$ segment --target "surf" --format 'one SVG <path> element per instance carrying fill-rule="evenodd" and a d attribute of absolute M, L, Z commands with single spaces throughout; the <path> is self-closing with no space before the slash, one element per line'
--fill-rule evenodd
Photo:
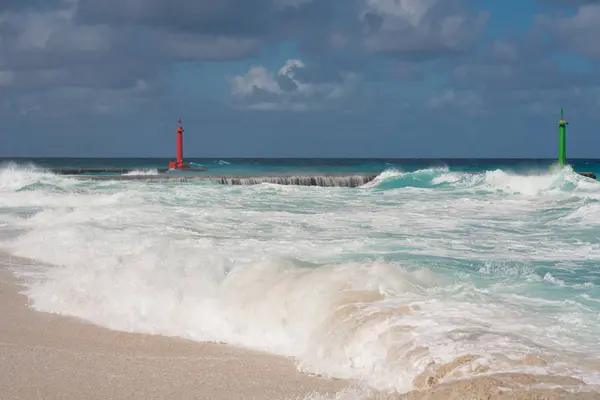
<path fill-rule="evenodd" d="M 595 272 L 600 252 L 595 243 L 596 218 L 583 218 L 598 206 L 600 186 L 566 168 L 534 175 L 499 169 L 473 172 L 444 167 L 405 171 L 400 168 L 384 170 L 373 181 L 354 187 L 314 187 L 263 182 L 251 185 L 156 183 L 117 181 L 84 181 L 12 165 L 0 171 L 0 250 L 35 261 L 35 267 L 12 270 L 27 283 L 26 294 L 35 310 L 76 317 L 111 329 L 188 338 L 197 341 L 216 341 L 293 357 L 301 371 L 362 382 L 372 388 L 403 392 L 427 388 L 430 382 L 447 382 L 505 373 L 530 373 L 573 377 L 591 385 L 600 384 L 599 345 L 600 278 Z M 558 229 L 559 221 L 572 221 L 567 229 Z"/>

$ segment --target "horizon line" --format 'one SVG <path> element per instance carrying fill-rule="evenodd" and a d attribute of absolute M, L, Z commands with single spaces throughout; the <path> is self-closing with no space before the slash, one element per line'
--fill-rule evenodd
<path fill-rule="evenodd" d="M 186 157 L 185 160 L 556 160 L 556 157 L 467 157 L 445 156 L 398 157 L 385 157 L 381 156 L 371 157 L 300 157 L 296 156 L 292 157 L 249 157 L 231 156 L 227 157 L 221 156 L 215 156 L 209 157 L 206 156 L 202 157 Z M 17 160 L 45 159 L 98 160 L 146 160 L 150 159 L 161 160 L 169 160 L 174 157 L 156 156 L 149 156 L 143 157 L 137 156 L 133 157 L 121 156 L 96 156 L 92 157 L 84 156 L 0 156 L 0 160 L 4 161 Z M 569 157 L 568 160 L 600 160 L 600 158 L 586 157 Z"/>

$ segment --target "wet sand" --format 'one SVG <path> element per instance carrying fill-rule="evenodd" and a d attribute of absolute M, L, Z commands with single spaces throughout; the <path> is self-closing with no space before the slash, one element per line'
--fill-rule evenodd
<path fill-rule="evenodd" d="M 524 374 L 500 374 L 444 383 L 445 379 L 470 359 L 467 355 L 445 365 L 432 365 L 430 369 L 414 380 L 415 391 L 402 395 L 371 391 L 345 380 L 333 380 L 307 375 L 298 371 L 292 359 L 237 348 L 222 344 L 201 343 L 175 338 L 112 331 L 71 318 L 33 311 L 27 307 L 27 298 L 21 294 L 18 281 L 3 266 L 29 262 L 0 253 L 0 400 L 41 399 L 47 400 L 142 399 L 302 399 L 371 400 L 398 399 L 463 400 L 504 399 L 600 399 L 600 394 L 576 378 L 539 376 Z M 527 361 L 533 363 L 541 361 L 532 359 Z"/>

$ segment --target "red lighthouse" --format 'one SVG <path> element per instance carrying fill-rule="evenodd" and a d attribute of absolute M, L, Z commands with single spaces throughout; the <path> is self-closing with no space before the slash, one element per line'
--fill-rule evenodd
<path fill-rule="evenodd" d="M 184 163 L 183 158 L 183 134 L 184 130 L 182 126 L 182 122 L 180 118 L 178 121 L 178 127 L 176 131 L 177 135 L 177 156 L 176 161 L 169 161 L 169 169 L 186 169 L 190 167 L 188 163 Z"/>

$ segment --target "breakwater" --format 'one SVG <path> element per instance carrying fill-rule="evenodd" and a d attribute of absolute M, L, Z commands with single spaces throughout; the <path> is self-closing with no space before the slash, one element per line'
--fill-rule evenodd
<path fill-rule="evenodd" d="M 165 182 L 169 181 L 182 182 L 188 182 L 201 181 L 225 185 L 254 185 L 266 183 L 284 185 L 307 186 L 336 187 L 359 187 L 372 181 L 379 175 L 375 174 L 334 174 L 312 175 L 282 175 L 260 176 L 217 176 L 174 174 L 164 174 L 158 173 L 154 175 L 77 175 L 76 179 L 97 180 L 136 181 Z"/>
<path fill-rule="evenodd" d="M 120 168 L 60 168 L 58 169 L 49 169 L 49 172 L 60 175 L 70 175 L 93 174 L 104 174 L 108 173 L 119 174 L 123 174 L 132 173 L 138 171 L 144 172 L 151 171 L 155 171 L 159 173 L 165 173 L 171 170 L 167 168 L 142 169 Z M 183 171 L 196 172 L 207 171 L 207 168 L 187 168 Z"/>

